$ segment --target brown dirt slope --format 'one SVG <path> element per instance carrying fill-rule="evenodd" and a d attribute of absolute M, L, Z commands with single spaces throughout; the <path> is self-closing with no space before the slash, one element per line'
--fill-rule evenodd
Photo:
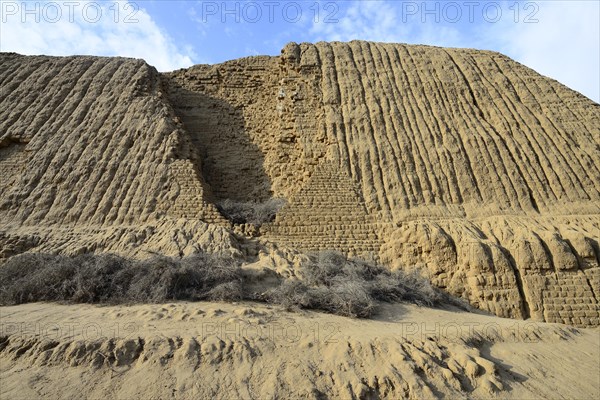
<path fill-rule="evenodd" d="M 164 101 L 160 76 L 157 71 L 142 60 L 94 57 L 27 57 L 14 54 L 0 54 L 0 205 L 0 259 L 28 250 L 73 253 L 92 251 L 111 251 L 132 255 L 148 256 L 150 250 L 174 254 L 190 253 L 195 248 L 210 247 L 232 249 L 229 236 L 220 225 L 227 225 L 214 206 L 205 200 L 211 195 L 203 190 L 202 175 L 191 160 L 196 157 L 168 102 Z M 215 235 L 217 244 L 199 240 L 204 235 Z M 192 219 L 179 223 L 173 222 L 182 216 Z"/>
<path fill-rule="evenodd" d="M 218 197 L 244 200 L 280 196 L 291 201 L 271 225 L 262 227 L 264 236 L 275 243 L 306 250 L 335 249 L 380 261 L 394 268 L 422 267 L 437 285 L 464 297 L 477 306 L 502 316 L 581 324 L 598 324 L 600 177 L 600 106 L 579 94 L 498 53 L 474 50 L 357 42 L 344 43 L 288 44 L 279 58 L 252 57 L 212 66 L 199 66 L 166 74 L 171 102 L 203 156 L 205 177 Z"/>
<path fill-rule="evenodd" d="M 162 98 L 160 78 L 156 70 L 142 60 L 90 57 L 25 57 L 13 54 L 3 54 L 1 58 L 0 77 L 2 87 L 0 99 L 0 171 L 2 175 L 0 208 L 9 220 L 24 224 L 53 223 L 67 224 L 142 223 L 178 208 L 176 200 L 185 189 L 176 184 L 180 170 L 193 176 L 196 172 L 192 166 L 186 168 L 185 163 L 192 156 L 186 149 L 185 136 L 176 123 L 171 107 Z M 203 195 L 199 185 L 196 195 Z"/>
<path fill-rule="evenodd" d="M 492 52 L 354 41 L 349 43 L 288 44 L 279 57 L 251 57 L 215 65 L 201 65 L 161 75 L 141 61 L 83 57 L 68 58 L 1 56 L 0 172 L 3 176 L 0 209 L 7 226 L 0 234 L 0 246 L 7 255 L 25 251 L 112 251 L 139 256 L 154 249 L 180 255 L 225 239 L 226 244 L 212 247 L 239 251 L 211 202 L 228 198 L 242 201 L 284 197 L 289 201 L 273 223 L 262 226 L 259 241 L 302 250 L 336 249 L 352 255 L 374 259 L 394 268 L 420 268 L 437 285 L 499 316 L 583 325 L 599 325 L 600 270 L 600 105 L 500 54 Z M 58 223 L 72 228 L 66 238 L 45 227 Z"/>

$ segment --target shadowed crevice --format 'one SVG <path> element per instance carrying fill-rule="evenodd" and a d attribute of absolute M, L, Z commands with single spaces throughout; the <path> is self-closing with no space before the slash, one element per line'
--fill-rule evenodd
<path fill-rule="evenodd" d="M 211 189 L 216 201 L 227 199 L 238 201 L 262 201 L 271 197 L 271 182 L 264 169 L 264 154 L 249 136 L 242 109 L 234 106 L 224 100 L 176 86 L 175 82 L 169 82 L 169 97 L 177 116 L 181 119 L 199 158 L 197 166 Z"/>

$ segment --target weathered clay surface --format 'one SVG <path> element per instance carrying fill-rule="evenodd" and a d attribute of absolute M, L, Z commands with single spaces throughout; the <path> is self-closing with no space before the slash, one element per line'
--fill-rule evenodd
<path fill-rule="evenodd" d="M 496 52 L 361 42 L 288 45 L 279 57 L 252 57 L 210 66 L 202 65 L 161 75 L 142 61 L 88 57 L 54 58 L 3 54 L 0 60 L 0 175 L 0 211 L 4 227 L 0 242 L 7 256 L 20 251 L 114 251 L 139 257 L 153 250 L 180 256 L 199 248 L 244 254 L 248 249 L 229 234 L 230 226 L 213 205 L 218 199 L 264 200 L 274 196 L 289 200 L 272 223 L 261 226 L 259 241 L 302 250 L 336 249 L 352 255 L 379 261 L 392 268 L 419 268 L 437 285 L 496 315 L 586 326 L 599 324 L 600 250 L 600 105 Z M 158 233 L 144 235 L 148 226 Z"/>
<path fill-rule="evenodd" d="M 258 303 L 179 303 L 118 306 L 66 305 L 39 303 L 2 308 L 4 322 L 0 327 L 0 395 L 4 398 L 76 399 L 81 398 L 123 399 L 174 398 L 180 399 L 221 398 L 264 399 L 268 398 L 419 399 L 448 398 L 467 399 L 597 398 L 598 347 L 600 340 L 595 330 L 504 319 L 472 313 L 436 310 L 410 305 L 384 306 L 379 318 L 368 322 L 315 312 L 291 313 Z"/>
<path fill-rule="evenodd" d="M 176 117 L 168 103 L 164 101 L 159 74 L 142 60 L 88 57 L 27 57 L 11 54 L 2 54 L 0 68 L 1 90 L 0 129 L 0 173 L 2 177 L 0 207 L 5 223 L 28 224 L 137 224 L 166 215 L 200 217 L 210 222 L 223 221 L 214 207 L 202 203 L 203 192 L 199 174 L 190 160 L 194 158 L 185 133 L 176 122 Z M 194 196 L 194 205 L 188 207 L 191 189 Z"/>

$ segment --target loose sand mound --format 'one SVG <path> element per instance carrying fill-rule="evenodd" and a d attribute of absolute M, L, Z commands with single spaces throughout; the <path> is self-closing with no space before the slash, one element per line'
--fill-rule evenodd
<path fill-rule="evenodd" d="M 424 308 L 408 305 L 382 306 L 379 316 L 373 321 L 355 320 L 312 312 L 292 313 L 255 303 L 223 304 L 201 303 L 103 307 L 81 305 L 33 304 L 1 308 L 2 318 L 0 337 L 0 397 L 14 399 L 69 399 L 92 398 L 114 399 L 281 398 L 403 398 L 424 399 L 444 396 L 448 398 L 597 398 L 600 394 L 600 336 L 597 328 L 580 329 L 558 325 L 508 320 L 490 316 Z"/>

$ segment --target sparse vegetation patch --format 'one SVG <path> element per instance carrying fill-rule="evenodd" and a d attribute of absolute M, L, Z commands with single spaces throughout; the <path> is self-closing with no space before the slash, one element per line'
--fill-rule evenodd
<path fill-rule="evenodd" d="M 432 287 L 427 280 L 415 273 L 392 272 L 382 267 L 355 260 L 350 260 L 337 252 L 324 252 L 310 255 L 309 262 L 301 269 L 302 277 L 282 280 L 264 293 L 252 293 L 240 260 L 202 253 L 182 258 L 156 256 L 143 261 L 134 261 L 110 254 L 88 254 L 73 257 L 33 253 L 28 253 L 13 257 L 0 267 L 0 305 L 10 305 L 40 301 L 65 301 L 79 303 L 156 303 L 177 300 L 203 300 L 226 301 L 251 300 L 280 304 L 288 309 L 315 309 L 345 316 L 364 318 L 372 316 L 378 301 L 389 302 L 408 302 L 431 306 L 446 303 L 457 303 L 451 297 Z"/>
<path fill-rule="evenodd" d="M 286 203 L 284 199 L 278 198 L 272 198 L 264 202 L 257 202 L 251 201 L 245 202 L 235 201 L 228 199 L 222 201 L 217 204 L 218 208 L 223 215 L 235 224 L 253 224 L 259 227 L 264 223 L 272 222 L 274 219 L 277 213 Z"/>

